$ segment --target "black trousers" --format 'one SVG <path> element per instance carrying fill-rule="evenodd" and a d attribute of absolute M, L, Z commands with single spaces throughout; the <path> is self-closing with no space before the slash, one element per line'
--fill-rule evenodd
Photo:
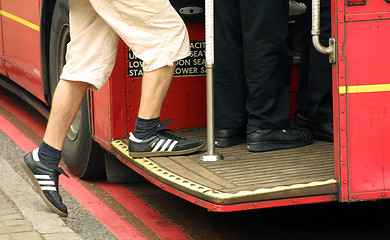
<path fill-rule="evenodd" d="M 288 0 L 215 0 L 215 70 L 214 74 L 215 84 L 215 122 L 216 128 L 240 128 L 248 125 L 260 128 L 271 129 L 279 129 L 288 127 L 290 89 L 290 82 L 292 58 L 291 52 L 287 45 L 286 41 L 288 34 Z"/>
<path fill-rule="evenodd" d="M 322 54 L 320 53 L 314 48 L 311 37 L 311 1 L 305 1 L 308 10 L 305 16 L 304 30 L 301 50 L 300 79 L 299 88 L 297 94 L 297 99 L 298 107 L 296 111 L 300 113 L 314 122 L 323 123 L 332 122 L 333 111 L 332 104 L 332 67 L 329 61 L 328 55 Z M 331 36 L 331 11 L 330 0 L 323 0 L 320 7 L 321 11 L 320 18 L 321 28 L 320 42 L 325 46 L 330 45 L 328 40 Z"/>

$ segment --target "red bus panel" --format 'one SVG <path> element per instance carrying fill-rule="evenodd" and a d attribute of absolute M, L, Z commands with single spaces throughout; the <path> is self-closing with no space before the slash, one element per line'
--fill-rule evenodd
<path fill-rule="evenodd" d="M 390 55 L 390 48 L 388 40 L 390 33 L 390 21 L 389 17 L 390 5 L 384 1 L 367 1 L 367 5 L 346 7 L 345 22 L 339 20 L 339 24 L 344 25 L 346 34 L 341 56 L 339 58 L 340 63 L 345 66 L 346 84 L 340 84 L 339 92 L 342 96 L 346 95 L 347 125 L 345 129 L 347 131 L 348 177 L 351 200 L 370 199 L 368 195 L 364 198 L 364 194 L 369 194 L 372 198 L 372 192 L 379 192 L 390 190 L 390 151 L 390 127 L 390 114 L 389 110 L 390 104 L 390 69 L 386 61 Z"/>
<path fill-rule="evenodd" d="M 2 26 L 4 55 L 3 57 L 5 61 L 7 70 L 9 77 L 21 86 L 32 93 L 43 101 L 44 99 L 41 78 L 40 53 L 39 36 L 39 27 L 40 17 L 39 13 L 40 5 L 39 1 L 23 0 L 16 1 L 1 1 L 2 17 Z"/>

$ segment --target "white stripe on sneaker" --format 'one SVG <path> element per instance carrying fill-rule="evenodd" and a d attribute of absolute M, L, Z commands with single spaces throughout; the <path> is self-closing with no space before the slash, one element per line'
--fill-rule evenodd
<path fill-rule="evenodd" d="M 41 185 L 55 185 L 54 181 L 39 181 L 37 182 Z"/>
<path fill-rule="evenodd" d="M 172 141 L 171 139 L 167 139 L 167 140 L 163 146 L 160 150 L 161 151 L 165 151 L 165 150 L 169 145 Z"/>
<path fill-rule="evenodd" d="M 49 175 L 34 175 L 36 179 L 41 179 L 45 180 L 49 179 L 50 180 L 51 179 Z"/>
<path fill-rule="evenodd" d="M 170 146 L 168 150 L 170 152 L 171 152 L 178 142 L 179 141 L 174 141 Z"/>
<path fill-rule="evenodd" d="M 49 175 L 34 175 L 42 190 L 57 191 L 55 186 L 55 182 L 52 180 L 51 179 Z"/>
<path fill-rule="evenodd" d="M 57 187 L 46 186 L 42 186 L 41 189 L 44 190 L 53 191 L 57 191 L 56 188 Z"/>
<path fill-rule="evenodd" d="M 158 150 L 160 147 L 165 141 L 164 139 L 160 139 L 159 141 L 153 149 L 152 152 L 154 152 L 158 151 Z"/>
<path fill-rule="evenodd" d="M 156 151 L 162 152 L 166 151 L 167 152 L 171 152 L 176 145 L 177 145 L 178 141 L 170 139 L 160 139 L 159 141 L 153 149 L 152 152 L 158 152 Z"/>

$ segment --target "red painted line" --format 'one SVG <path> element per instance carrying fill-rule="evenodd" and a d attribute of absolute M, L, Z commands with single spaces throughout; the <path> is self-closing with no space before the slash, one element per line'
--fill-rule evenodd
<path fill-rule="evenodd" d="M 36 148 L 37 148 L 37 145 L 28 138 L 20 131 L 15 127 L 6 119 L 1 115 L 0 116 L 0 130 L 2 131 L 16 144 L 26 153 L 31 151 Z"/>
<path fill-rule="evenodd" d="M 174 240 L 188 239 L 176 224 L 172 223 L 169 219 L 163 217 L 143 202 L 135 195 L 121 185 L 117 184 L 99 183 L 102 188 L 143 222 L 154 232 L 163 239 L 176 239 Z M 116 212 L 109 213 L 110 209 L 87 189 L 74 178 L 68 179 L 61 176 L 60 185 L 78 201 L 100 221 L 115 235 L 117 236 L 113 227 L 118 226 L 118 221 L 112 221 L 111 216 L 116 215 Z M 24 109 L 17 105 L 11 103 L 13 100 L 0 93 L 0 104 L 27 126 L 43 138 L 45 127 L 45 123 L 38 120 L 28 113 Z M 9 136 L 20 136 L 16 139 L 12 140 L 21 147 L 24 152 L 29 152 L 36 148 L 37 146 L 9 122 L 0 115 L 3 120 L 8 122 L 3 124 L 0 118 L 0 129 Z M 1 128 L 9 129 L 8 134 Z M 125 237 L 119 239 L 126 239 L 127 233 Z M 11 134 L 16 132 L 20 134 Z M 125 225 L 121 228 L 127 228 Z M 96 210 L 100 208 L 100 212 Z M 118 231 L 122 231 L 119 227 Z M 119 219 L 123 222 L 125 220 Z M 11 133 L 10 129 L 13 129 Z"/>
<path fill-rule="evenodd" d="M 136 228 L 125 221 L 112 210 L 102 202 L 94 195 L 90 192 L 76 179 L 72 177 L 68 178 L 61 175 L 60 178 L 61 186 L 68 192 L 88 211 L 99 220 L 102 224 L 106 226 L 110 232 L 114 234 L 118 239 L 147 239 Z"/>
<path fill-rule="evenodd" d="M 73 177 L 67 178 L 63 176 L 60 176 L 61 186 L 68 192 L 84 207 L 92 214 L 113 234 L 120 239 L 146 239 L 136 228 L 125 221 L 90 192 Z M 6 119 L 0 115 L 0 130 L 2 131 L 26 153 L 29 152 L 38 147 L 38 146 L 16 128 Z"/>
<path fill-rule="evenodd" d="M 45 129 L 45 123 L 44 123 L 33 117 L 24 109 L 18 105 L 13 103 L 13 100 L 1 92 L 0 93 L 0 103 L 2 107 L 3 107 L 10 112 L 17 118 L 35 132 L 40 136 L 43 137 Z"/>
<path fill-rule="evenodd" d="M 140 200 L 140 198 L 132 193 L 126 188 L 119 184 L 102 182 L 97 183 L 107 192 L 117 200 L 121 204 L 125 207 L 143 222 L 160 237 L 163 239 L 182 240 L 189 239 L 189 237 L 184 235 L 179 226 L 176 225 L 167 219 L 158 214 L 158 213 L 149 207 L 145 205 L 145 203 Z"/>

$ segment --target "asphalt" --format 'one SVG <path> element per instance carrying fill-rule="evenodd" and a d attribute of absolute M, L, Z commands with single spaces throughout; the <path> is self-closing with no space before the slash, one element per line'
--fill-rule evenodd
<path fill-rule="evenodd" d="M 78 234 L 65 225 L 64 221 L 58 215 L 54 213 L 46 206 L 37 193 L 22 177 L 18 175 L 5 159 L 0 156 L 0 240 L 16 239 L 19 240 L 34 240 L 38 239 L 53 240 L 78 240 L 82 239 Z"/>

